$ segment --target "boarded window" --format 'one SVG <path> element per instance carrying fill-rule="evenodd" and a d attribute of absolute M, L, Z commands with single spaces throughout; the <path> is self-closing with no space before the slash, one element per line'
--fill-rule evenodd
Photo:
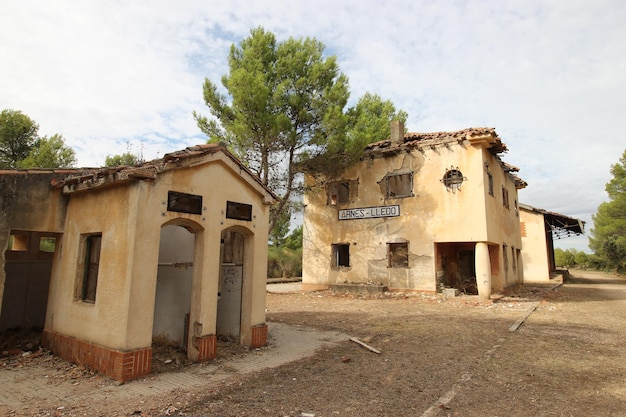
<path fill-rule="evenodd" d="M 413 180 L 413 173 L 405 173 L 403 174 L 399 174 L 387 175 L 385 178 L 385 191 L 386 198 L 399 198 L 408 197 L 412 196 Z"/>
<path fill-rule="evenodd" d="M 332 262 L 331 266 L 336 268 L 339 267 L 350 267 L 350 261 L 349 244 L 345 244 L 341 243 L 342 244 L 332 244 Z"/>
<path fill-rule="evenodd" d="M 170 211 L 186 213 L 193 214 L 202 214 L 202 196 L 189 194 L 178 192 L 173 191 L 169 191 L 168 193 L 167 210 Z"/>
<path fill-rule="evenodd" d="M 234 219 L 239 220 L 252 221 L 252 205 L 248 204 L 238 203 L 237 202 L 227 201 L 226 214 L 226 218 Z"/>
<path fill-rule="evenodd" d="M 333 182 L 328 185 L 328 205 L 344 204 L 349 203 L 350 199 L 351 184 L 350 181 L 343 181 L 339 182 Z"/>
<path fill-rule="evenodd" d="M 388 243 L 388 266 L 391 268 L 409 268 L 409 259 L 408 242 L 403 242 L 401 243 Z"/>
<path fill-rule="evenodd" d="M 101 234 L 95 234 L 91 235 L 85 235 L 84 240 L 85 256 L 83 278 L 82 276 L 81 300 L 86 302 L 95 303 L 96 297 L 96 291 L 98 279 L 102 236 Z"/>

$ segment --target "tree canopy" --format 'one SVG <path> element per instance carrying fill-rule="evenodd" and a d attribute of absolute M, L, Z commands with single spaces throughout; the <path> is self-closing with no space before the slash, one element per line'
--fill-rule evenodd
<path fill-rule="evenodd" d="M 20 111 L 5 109 L 0 114 L 0 168 L 8 169 L 21 168 L 48 168 L 71 167 L 75 165 L 76 159 L 74 150 L 65 145 L 63 138 L 60 134 L 55 134 L 49 138 L 45 136 L 39 137 L 38 133 L 39 125 L 29 117 Z"/>
<path fill-rule="evenodd" d="M 626 149 L 617 164 L 612 165 L 610 172 L 614 177 L 607 183 L 605 188 L 609 196 L 609 201 L 600 205 L 596 214 L 592 216 L 594 227 L 591 231 L 590 247 L 601 260 L 610 268 L 614 268 L 620 271 L 626 271 Z"/>
<path fill-rule="evenodd" d="M 5 169 L 18 168 L 20 162 L 26 158 L 37 141 L 39 125 L 29 117 L 20 111 L 5 109 L 0 114 L 0 167 Z"/>
<path fill-rule="evenodd" d="M 221 78 L 222 88 L 207 78 L 203 88 L 205 101 L 212 118 L 193 112 L 199 128 L 208 135 L 211 142 L 223 142 L 269 187 L 281 198 L 270 218 L 270 229 L 285 219 L 284 211 L 290 211 L 290 199 L 302 189 L 297 175 L 307 160 L 320 166 L 336 166 L 337 155 L 353 151 L 369 139 L 378 140 L 388 137 L 389 120 L 385 120 L 385 136 L 375 137 L 374 121 L 365 121 L 368 114 L 389 117 L 396 114 L 392 104 L 372 95 L 360 101 L 361 106 L 344 113 L 349 96 L 348 79 L 339 69 L 335 56 L 324 56 L 324 45 L 314 38 L 294 39 L 278 42 L 273 34 L 260 27 L 251 30 L 250 36 L 231 48 L 228 58 L 229 73 Z M 406 113 L 401 112 L 400 116 L 406 118 Z M 328 163 L 328 158 L 334 158 L 332 163 Z"/>

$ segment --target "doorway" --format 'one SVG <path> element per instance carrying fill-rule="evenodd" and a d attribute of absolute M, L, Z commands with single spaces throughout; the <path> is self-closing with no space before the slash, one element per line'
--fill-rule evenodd
<path fill-rule="evenodd" d="M 231 341 L 239 341 L 241 331 L 242 295 L 244 275 L 244 251 L 245 235 L 233 230 L 226 230 L 222 232 L 220 249 L 220 273 L 218 289 L 216 333 L 219 338 Z"/>
<path fill-rule="evenodd" d="M 189 315 L 191 303 L 194 252 L 195 246 L 195 235 L 192 229 L 177 225 L 166 225 L 161 227 L 155 305 L 152 337 L 154 345 L 174 347 L 181 350 L 186 351 L 189 327 Z"/>

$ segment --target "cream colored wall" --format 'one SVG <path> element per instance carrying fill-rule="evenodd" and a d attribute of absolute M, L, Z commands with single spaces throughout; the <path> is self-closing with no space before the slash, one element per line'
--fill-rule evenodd
<path fill-rule="evenodd" d="M 155 181 L 142 181 L 112 189 L 72 194 L 68 210 L 64 245 L 53 280 L 46 328 L 112 348 L 131 349 L 150 346 L 155 302 L 156 280 L 161 226 L 165 224 L 183 224 L 193 229 L 196 235 L 190 318 L 191 327 L 190 336 L 214 335 L 215 329 L 217 290 L 221 231 L 229 227 L 239 227 L 248 231 L 252 243 L 246 265 L 244 284 L 249 290 L 248 303 L 242 307 L 242 329 L 264 322 L 269 207 L 263 204 L 263 197 L 226 164 L 219 160 L 193 168 L 183 168 L 161 173 Z M 77 275 L 76 264 L 80 234 L 103 231 L 101 261 L 95 305 L 71 300 Z M 199 215 L 167 211 L 167 191 L 176 191 L 203 196 L 203 213 Z M 251 222 L 225 218 L 226 200 L 253 205 L 253 218 Z M 191 357 L 198 354 L 192 345 Z M 243 336 L 250 339 L 249 331 Z"/>
<path fill-rule="evenodd" d="M 548 253 L 546 239 L 544 219 L 543 214 L 524 209 L 520 209 L 520 219 L 522 223 L 522 227 L 525 231 L 525 235 L 522 239 L 522 252 L 524 275 L 524 282 L 547 282 L 550 278 L 550 271 L 547 253 Z"/>
<path fill-rule="evenodd" d="M 495 199 L 499 199 L 500 208 L 487 199 L 484 160 L 491 158 L 493 163 L 492 171 L 503 170 L 483 147 L 453 142 L 448 145 L 409 153 L 403 152 L 394 157 L 366 160 L 346 170 L 339 180 L 359 180 L 358 194 L 349 204 L 334 206 L 327 205 L 326 185 L 318 179 L 306 176 L 307 185 L 314 187 L 305 195 L 303 266 L 303 283 L 311 287 L 319 287 L 346 282 L 359 283 L 369 282 L 386 285 L 392 288 L 404 288 L 427 291 L 436 291 L 436 279 L 435 242 L 493 242 L 499 245 L 506 241 L 520 248 L 519 223 L 516 230 L 513 226 L 517 218 L 514 213 L 513 200 L 517 198 L 514 183 L 502 172 L 494 177 Z M 414 171 L 414 197 L 385 200 L 379 183 L 388 173 Z M 400 204 L 400 217 L 388 218 L 338 220 L 338 209 L 393 205 Z M 387 268 L 387 242 L 409 241 L 410 268 Z M 332 243 L 350 243 L 350 268 L 331 268 L 331 247 Z M 460 170 L 466 178 L 459 192 L 448 191 L 441 181 L 447 169 L 452 168 Z M 502 210 L 501 187 L 503 181 L 510 190 L 511 210 Z M 488 227 L 490 221 L 498 222 L 498 226 Z"/>

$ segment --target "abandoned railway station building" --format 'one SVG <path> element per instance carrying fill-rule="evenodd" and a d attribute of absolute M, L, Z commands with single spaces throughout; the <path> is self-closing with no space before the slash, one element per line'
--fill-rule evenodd
<path fill-rule="evenodd" d="M 434 292 L 449 288 L 488 298 L 493 293 L 523 284 L 524 272 L 518 191 L 528 184 L 516 175 L 518 169 L 502 160 L 501 155 L 508 149 L 493 128 L 473 128 L 452 132 L 422 133 L 405 133 L 402 122 L 393 121 L 390 138 L 367 146 L 363 157 L 355 164 L 333 175 L 309 171 L 305 176 L 303 239 L 303 289 L 321 289 L 351 285 L 373 285 L 392 290 L 409 290 Z M 538 233 L 545 243 L 546 233 L 542 228 Z M 544 245 L 542 259 L 547 258 Z"/>
<path fill-rule="evenodd" d="M 169 343 L 184 349 L 191 360 L 200 361 L 215 357 L 217 352 L 217 338 L 223 336 L 247 346 L 258 347 L 266 344 L 265 304 L 267 271 L 267 244 L 269 209 L 276 197 L 252 173 L 220 144 L 193 146 L 137 166 L 93 169 L 0 171 L 1 200 L 0 245 L 0 329 L 43 327 L 42 344 L 57 355 L 123 381 L 137 378 L 150 373 L 153 343 Z"/>

